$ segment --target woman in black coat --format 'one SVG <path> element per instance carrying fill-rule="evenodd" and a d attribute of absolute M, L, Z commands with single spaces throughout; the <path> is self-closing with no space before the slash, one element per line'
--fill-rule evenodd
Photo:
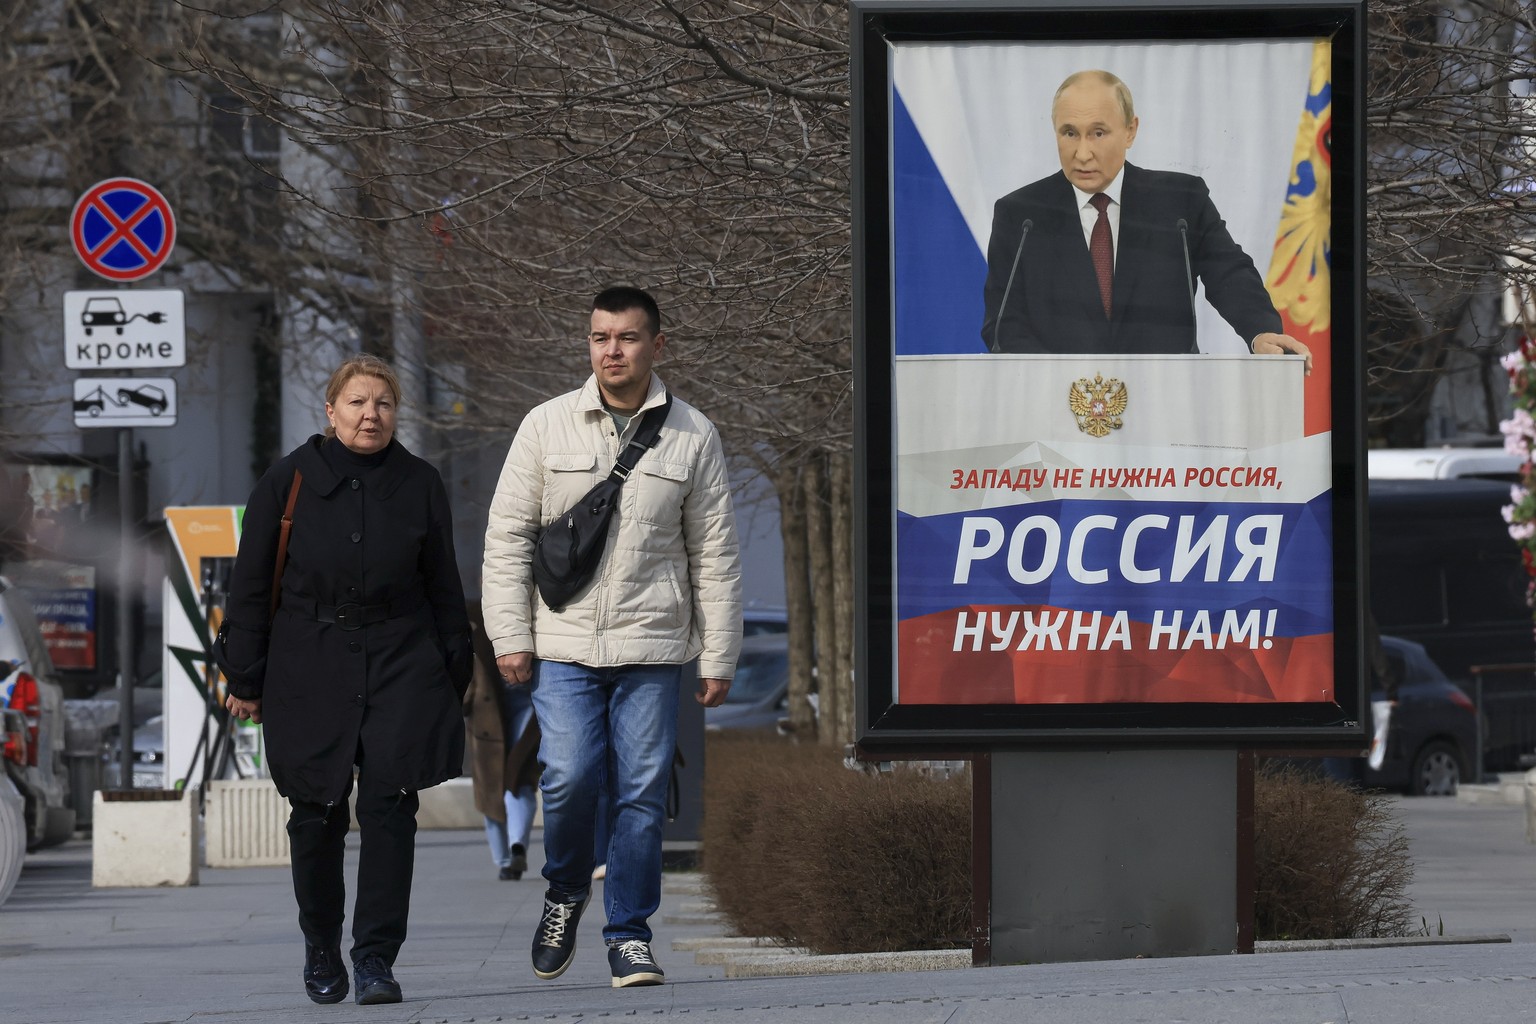
<path fill-rule="evenodd" d="M 247 504 L 218 654 L 229 683 L 226 707 L 237 718 L 263 722 L 267 761 L 278 790 L 293 805 L 288 826 L 300 926 L 306 942 L 305 988 L 315 1003 L 339 1002 L 349 991 L 340 948 L 344 911 L 343 856 L 354 764 L 359 767 L 357 803 L 360 844 L 351 954 L 357 1003 L 400 1002 L 401 993 L 391 968 L 406 933 L 419 791 L 461 774 L 464 755 L 461 699 L 473 666 L 464 596 L 456 565 L 446 491 L 437 471 L 393 439 L 400 384 L 387 363 L 368 355 L 343 362 L 327 384 L 325 410 L 331 426 L 279 461 L 260 479 Z M 291 522 L 275 613 L 272 600 L 284 512 L 291 508 Z"/>

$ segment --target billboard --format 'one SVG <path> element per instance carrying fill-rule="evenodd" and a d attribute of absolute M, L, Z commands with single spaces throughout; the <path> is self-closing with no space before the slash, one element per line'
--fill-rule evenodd
<path fill-rule="evenodd" d="M 1352 4 L 1285 8 L 1219 3 L 1175 10 L 1121 3 L 1078 8 L 854 4 L 856 379 L 859 390 L 859 737 L 866 746 L 1206 743 L 1251 746 L 1356 746 L 1362 741 L 1359 426 L 1362 7 Z"/>

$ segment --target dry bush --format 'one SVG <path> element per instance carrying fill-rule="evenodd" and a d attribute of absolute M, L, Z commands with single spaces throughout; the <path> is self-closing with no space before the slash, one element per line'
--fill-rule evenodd
<path fill-rule="evenodd" d="M 711 734 L 705 787 L 704 864 L 720 907 L 740 933 L 773 938 L 822 953 L 888 951 L 969 945 L 970 889 L 970 784 L 966 774 L 940 782 L 902 769 L 879 777 L 849 770 L 825 747 L 789 744 L 778 737 Z"/>
<path fill-rule="evenodd" d="M 1403 829 L 1382 798 L 1365 794 L 1339 783 L 1285 766 L 1261 765 L 1255 776 L 1255 925 L 1258 939 L 1310 939 L 1397 936 L 1407 934 L 1412 910 L 1404 893 L 1414 874 Z"/>
<path fill-rule="evenodd" d="M 846 770 L 836 754 L 821 746 L 790 744 L 775 736 L 727 733 L 710 734 L 705 785 L 704 866 L 721 910 L 740 934 L 764 936 L 821 953 L 881 951 L 966 946 L 970 940 L 970 776 L 938 781 L 905 770 L 877 776 Z M 1262 765 L 1255 778 L 1255 920 L 1258 939 L 1309 939 L 1392 936 L 1408 933 L 1411 908 L 1404 895 L 1413 873 L 1405 835 L 1383 800 L 1293 769 Z"/>

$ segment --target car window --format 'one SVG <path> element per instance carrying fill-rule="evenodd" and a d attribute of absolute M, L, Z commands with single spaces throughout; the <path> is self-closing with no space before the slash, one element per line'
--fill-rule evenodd
<path fill-rule="evenodd" d="M 754 703 L 772 695 L 783 685 L 788 673 L 787 650 L 760 650 L 743 651 L 727 697 L 727 703 Z"/>

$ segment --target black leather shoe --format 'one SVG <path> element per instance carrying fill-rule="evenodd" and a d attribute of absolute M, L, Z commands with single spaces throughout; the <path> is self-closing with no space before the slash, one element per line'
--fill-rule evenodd
<path fill-rule="evenodd" d="M 569 967 L 575 952 L 577 927 L 583 911 L 590 897 L 590 893 L 575 901 L 565 902 L 552 898 L 553 892 L 547 890 L 542 918 L 537 930 L 532 948 L 532 962 L 536 977 L 547 980 L 558 978 Z"/>
<path fill-rule="evenodd" d="M 359 959 L 354 965 L 355 1003 L 367 1005 L 402 1002 L 401 988 L 394 978 L 390 967 L 378 954 L 369 954 Z"/>
<path fill-rule="evenodd" d="M 512 878 L 517 881 L 528 868 L 526 851 L 522 844 L 515 844 L 510 847 L 511 859 L 510 867 L 513 873 Z"/>
<path fill-rule="evenodd" d="M 348 992 L 348 979 L 339 947 L 319 947 L 306 944 L 306 958 L 303 976 L 306 993 L 312 1001 L 322 1004 L 336 1003 L 344 999 Z"/>

